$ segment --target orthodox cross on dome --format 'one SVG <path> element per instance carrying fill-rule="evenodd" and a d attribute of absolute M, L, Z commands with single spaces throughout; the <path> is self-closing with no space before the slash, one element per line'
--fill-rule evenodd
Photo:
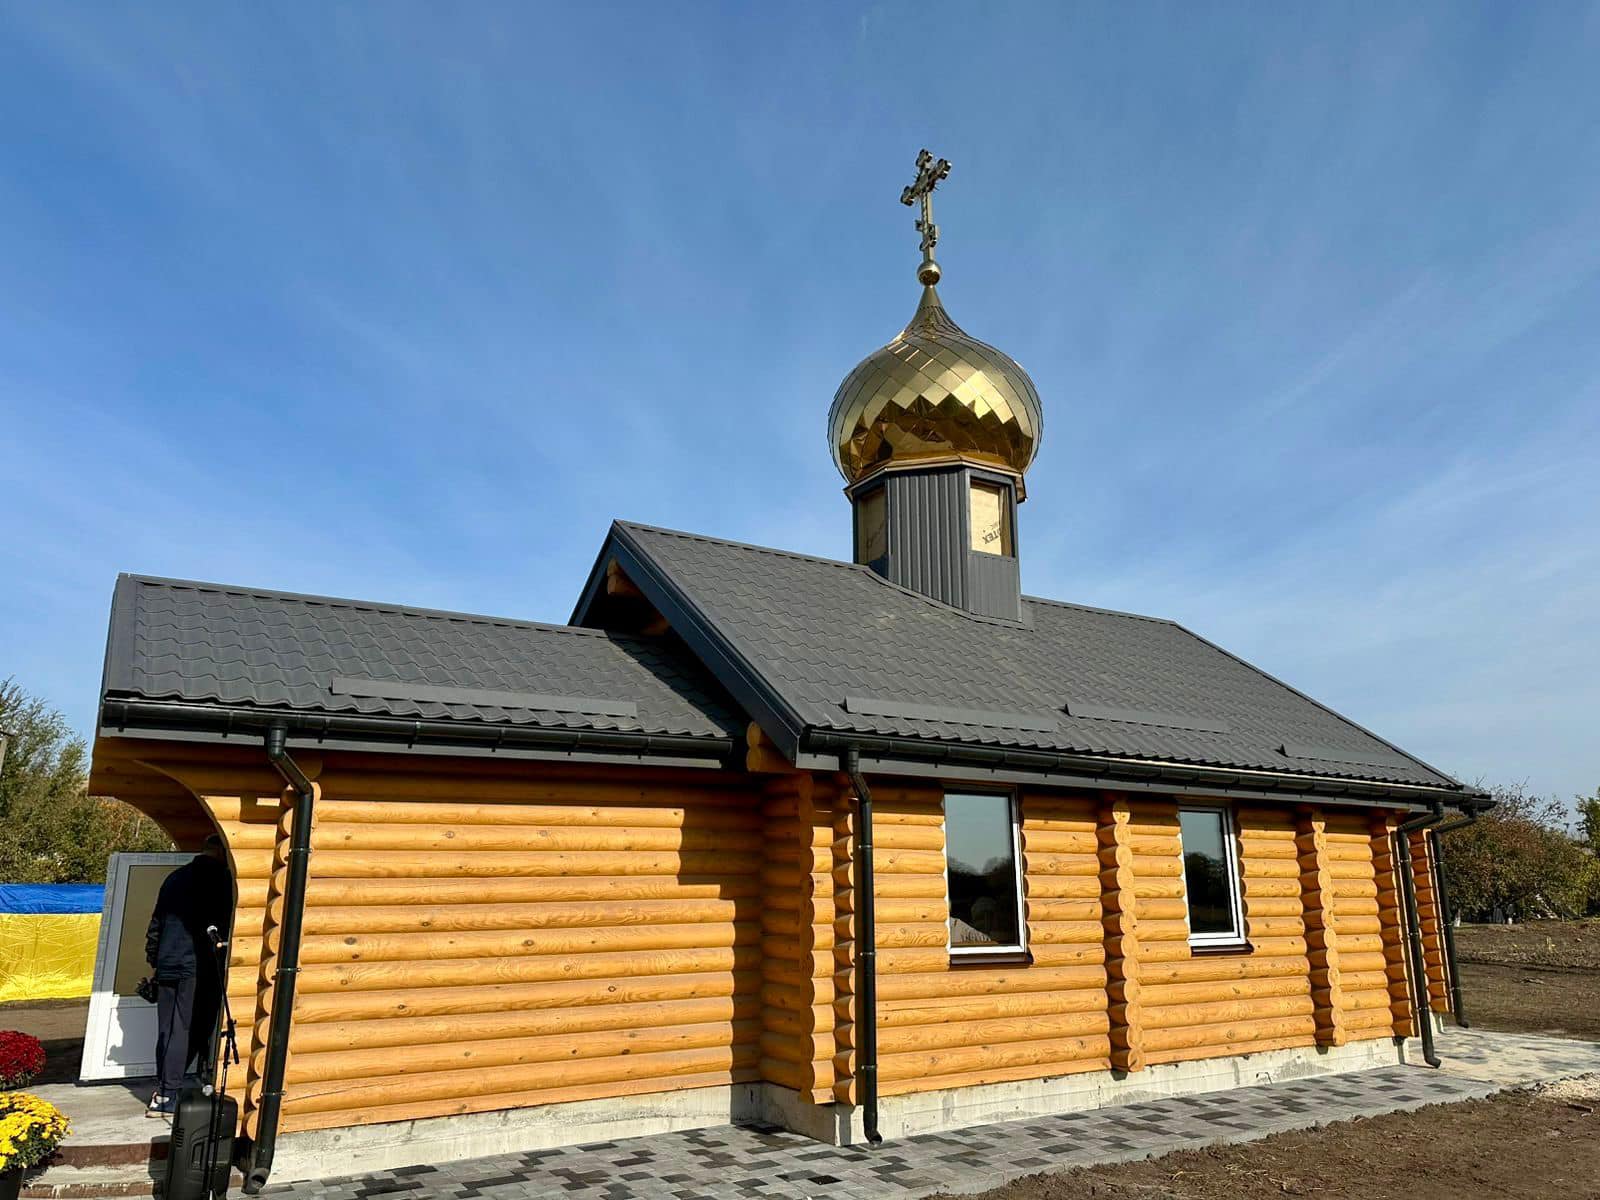
<path fill-rule="evenodd" d="M 910 207 L 921 200 L 921 217 L 916 222 L 916 227 L 922 235 L 920 247 L 923 254 L 923 261 L 918 271 L 918 279 L 928 287 L 938 283 L 941 272 L 931 253 L 938 240 L 938 229 L 933 220 L 932 207 L 932 194 L 938 183 L 948 177 L 952 165 L 948 159 L 935 159 L 929 150 L 923 148 L 916 161 L 918 173 L 914 182 L 902 190 L 901 203 Z"/>

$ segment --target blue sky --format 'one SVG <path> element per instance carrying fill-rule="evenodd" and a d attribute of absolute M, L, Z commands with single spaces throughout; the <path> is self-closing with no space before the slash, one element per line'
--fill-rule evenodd
<path fill-rule="evenodd" d="M 1024 585 L 1032 593 L 1174 617 L 1450 771 L 1566 795 L 1600 786 L 1600 90 L 1600 7 L 1549 5 L 494 5 L 0 5 L 0 484 L 0 667 L 90 730 L 115 573 L 134 571 L 562 621 L 612 517 L 846 557 L 848 512 L 824 443 L 824 416 L 838 380 L 912 313 L 917 236 L 897 197 L 923 144 L 956 163 L 938 198 L 945 304 L 969 332 L 1004 347 L 1032 372 L 1046 406 L 1046 434 L 1020 524 Z"/>

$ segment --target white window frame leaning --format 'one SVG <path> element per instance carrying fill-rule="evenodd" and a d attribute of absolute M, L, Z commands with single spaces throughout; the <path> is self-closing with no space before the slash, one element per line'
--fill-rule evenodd
<path fill-rule="evenodd" d="M 1193 948 L 1239 947 L 1248 945 L 1242 893 L 1242 880 L 1239 864 L 1236 827 L 1232 811 L 1225 806 L 1184 804 L 1179 806 L 1179 812 L 1201 812 L 1218 814 L 1221 818 L 1230 908 L 1234 926 L 1233 931 L 1195 933 L 1190 926 L 1191 907 L 1187 887 L 1187 871 L 1184 876 L 1185 925 L 1188 930 L 1188 944 Z M 1183 855 L 1180 823 L 1180 863 Z"/>
<path fill-rule="evenodd" d="M 998 956 L 1015 956 L 1027 953 L 1028 929 L 1023 890 L 1023 865 L 1021 835 L 1021 804 L 1017 792 L 977 789 L 945 788 L 941 794 L 941 833 L 944 840 L 944 877 L 947 914 L 947 946 L 951 958 L 980 958 Z M 1011 822 L 1014 875 L 1014 898 L 1019 941 L 1015 944 L 958 946 L 954 943 L 953 934 L 954 915 L 950 908 L 950 862 L 946 802 L 951 795 L 960 796 L 1003 798 L 1007 801 Z"/>

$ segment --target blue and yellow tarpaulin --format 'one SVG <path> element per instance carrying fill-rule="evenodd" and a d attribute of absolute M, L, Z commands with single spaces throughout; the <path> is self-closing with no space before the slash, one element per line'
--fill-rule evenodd
<path fill-rule="evenodd" d="M 0 1002 L 81 997 L 91 993 L 104 893 L 102 884 L 0 884 Z"/>

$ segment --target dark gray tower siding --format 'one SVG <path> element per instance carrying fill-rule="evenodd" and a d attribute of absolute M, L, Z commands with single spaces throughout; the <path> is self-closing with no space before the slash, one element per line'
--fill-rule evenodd
<path fill-rule="evenodd" d="M 893 582 L 956 607 L 984 616 L 1016 620 L 1020 618 L 1020 579 L 1016 549 L 1016 478 L 962 463 L 926 467 L 891 469 L 879 473 L 848 489 L 855 513 L 855 559 Z M 970 491 L 975 480 L 1000 488 L 1014 553 L 1001 555 L 972 550 Z M 881 554 L 869 559 L 867 555 L 873 536 L 863 523 L 875 519 L 875 492 L 883 494 L 884 535 Z"/>

